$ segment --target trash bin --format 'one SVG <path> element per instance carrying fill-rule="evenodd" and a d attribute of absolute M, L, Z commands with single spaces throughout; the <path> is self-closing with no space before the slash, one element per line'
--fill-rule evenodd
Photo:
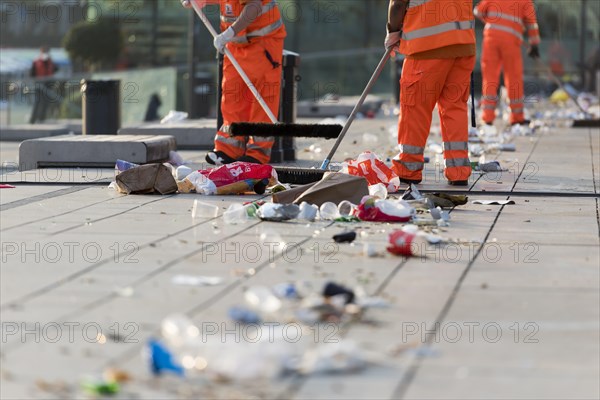
<path fill-rule="evenodd" d="M 190 83 L 193 88 L 189 118 L 192 119 L 205 118 L 210 116 L 210 110 L 215 93 L 214 88 L 215 84 L 214 79 L 211 73 L 207 72 L 196 71 L 192 80 Z"/>
<path fill-rule="evenodd" d="M 120 80 L 81 80 L 82 106 L 82 134 L 112 134 L 116 135 L 120 127 L 121 123 L 120 92 Z"/>

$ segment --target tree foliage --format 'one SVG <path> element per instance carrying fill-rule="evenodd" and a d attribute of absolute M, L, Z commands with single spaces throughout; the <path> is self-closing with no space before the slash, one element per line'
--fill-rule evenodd
<path fill-rule="evenodd" d="M 100 18 L 93 22 L 83 21 L 74 25 L 65 36 L 62 44 L 73 62 L 82 62 L 93 69 L 108 67 L 114 65 L 124 47 L 124 39 L 119 25 L 113 19 L 107 18 Z"/>

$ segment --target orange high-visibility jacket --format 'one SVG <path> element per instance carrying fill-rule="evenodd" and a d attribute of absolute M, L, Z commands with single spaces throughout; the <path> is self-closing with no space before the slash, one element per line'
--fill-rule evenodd
<path fill-rule="evenodd" d="M 263 0 L 261 6 L 256 10 L 258 17 L 250 24 L 246 30 L 238 33 L 232 42 L 239 44 L 244 44 L 249 42 L 253 39 L 261 37 L 285 37 L 285 28 L 283 23 L 278 5 L 276 0 Z M 246 0 L 221 0 L 220 4 L 221 18 L 221 30 L 224 31 L 234 23 L 240 15 L 247 2 Z"/>
<path fill-rule="evenodd" d="M 400 48 L 402 54 L 409 55 L 452 45 L 476 43 L 474 28 L 474 17 L 472 7 L 472 1 L 458 0 L 410 0 L 407 9 L 404 20 L 402 37 Z"/>
<path fill-rule="evenodd" d="M 540 43 L 540 37 L 535 8 L 532 0 L 483 0 L 477 6 L 474 11 L 476 16 L 481 19 L 486 23 L 484 30 L 484 37 L 492 36 L 504 38 L 516 41 L 520 44 L 523 42 L 523 36 L 525 28 L 527 28 L 529 42 L 532 46 Z"/>

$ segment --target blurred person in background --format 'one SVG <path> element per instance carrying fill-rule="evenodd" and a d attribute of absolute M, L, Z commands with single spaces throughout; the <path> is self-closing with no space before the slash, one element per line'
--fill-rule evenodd
<path fill-rule="evenodd" d="M 40 52 L 37 58 L 33 61 L 30 73 L 31 77 L 36 78 L 40 78 L 53 76 L 58 70 L 58 67 L 54 63 L 51 58 L 49 54 L 49 50 L 47 46 L 43 46 L 40 48 Z"/>
<path fill-rule="evenodd" d="M 468 156 L 468 110 L 467 103 L 470 91 L 470 78 L 475 64 L 476 46 L 474 27 L 473 2 L 462 0 L 390 0 L 385 48 L 392 48 L 406 56 L 402 69 L 400 100 L 401 107 L 398 131 L 400 154 L 393 159 L 393 168 L 403 183 L 416 184 L 421 182 L 424 165 L 424 152 L 430 130 L 434 106 L 438 105 L 443 143 L 444 165 L 444 174 L 450 185 L 466 186 L 472 169 Z"/>
<path fill-rule="evenodd" d="M 34 123 L 45 120 L 50 106 L 52 105 L 56 108 L 59 107 L 55 98 L 53 102 L 49 91 L 53 91 L 53 82 L 47 79 L 54 75 L 58 70 L 58 68 L 49 55 L 49 50 L 47 46 L 41 46 L 39 55 L 32 63 L 30 71 L 30 76 L 37 80 L 41 78 L 42 82 L 35 82 L 35 101 L 30 119 L 30 123 Z"/>
<path fill-rule="evenodd" d="M 213 44 L 218 51 L 223 53 L 225 46 L 230 51 L 261 95 L 273 113 L 277 117 L 279 112 L 283 49 L 286 31 L 276 0 L 184 0 L 180 1 L 185 8 L 191 8 L 194 1 L 201 7 L 211 4 L 220 4 L 221 33 L 214 40 Z M 209 164 L 217 165 L 240 161 L 265 164 L 269 162 L 274 141 L 273 137 L 229 137 L 229 127 L 231 123 L 240 122 L 271 123 L 270 119 L 256 100 L 229 59 L 224 57 L 221 108 L 224 123 L 215 136 L 214 151 L 207 153 L 206 160 Z"/>

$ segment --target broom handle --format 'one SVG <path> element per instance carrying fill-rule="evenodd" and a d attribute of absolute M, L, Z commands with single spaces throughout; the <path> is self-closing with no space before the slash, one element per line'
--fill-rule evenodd
<path fill-rule="evenodd" d="M 341 132 L 332 148 L 320 167 L 322 170 L 327 169 L 333 157 L 345 135 L 346 134 L 369 93 L 383 70 L 392 52 L 392 47 L 388 48 L 379 63 L 379 64 L 371 77 L 360 98 L 352 111 Z"/>
<path fill-rule="evenodd" d="M 277 119 L 264 100 L 254 85 L 244 71 L 241 66 L 234 57 L 226 46 L 224 49 L 226 55 L 247 86 L 261 106 L 273 124 L 279 123 Z M 200 7 L 195 0 L 192 0 L 191 3 L 194 10 L 206 27 L 214 39 L 218 35 L 208 19 Z"/>
<path fill-rule="evenodd" d="M 547 65 L 542 63 L 541 62 L 538 57 L 534 57 L 535 61 L 538 65 L 542 65 L 544 70 L 551 79 L 552 80 L 562 89 L 577 106 L 580 110 L 582 112 L 587 116 L 588 112 L 584 110 L 582 106 L 578 103 L 577 99 L 568 91 L 565 88 L 563 83 L 561 82 Z"/>

